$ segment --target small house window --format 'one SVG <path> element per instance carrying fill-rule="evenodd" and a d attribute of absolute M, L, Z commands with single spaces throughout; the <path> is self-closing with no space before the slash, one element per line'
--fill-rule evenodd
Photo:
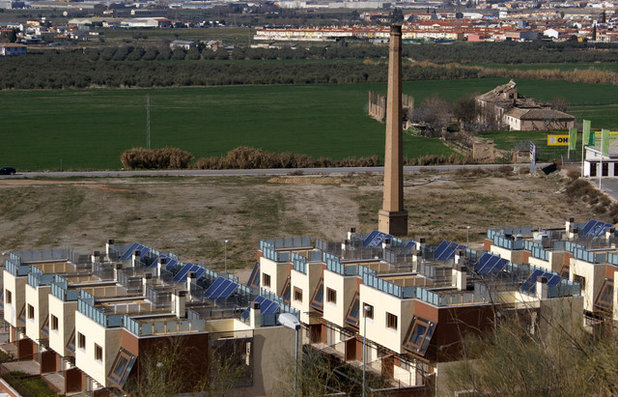
<path fill-rule="evenodd" d="M 58 330 L 58 318 L 56 316 L 52 315 L 51 316 L 51 329 L 54 330 Z"/>
<path fill-rule="evenodd" d="M 387 328 L 395 329 L 396 331 L 397 327 L 397 316 L 387 312 L 386 315 L 386 324 Z"/>
<path fill-rule="evenodd" d="M 30 319 L 34 319 L 34 307 L 32 305 L 28 304 L 27 318 Z"/>
<path fill-rule="evenodd" d="M 373 306 L 368 304 L 364 304 L 365 310 L 365 314 L 368 319 L 373 319 L 374 317 L 374 308 Z"/>
<path fill-rule="evenodd" d="M 94 350 L 95 360 L 100 361 L 102 361 L 103 357 L 103 352 L 102 347 L 95 343 L 94 345 L 95 349 Z"/>
<path fill-rule="evenodd" d="M 8 290 L 6 290 L 5 299 L 6 304 L 12 304 L 12 292 Z"/>
<path fill-rule="evenodd" d="M 330 288 L 327 288 L 327 302 L 334 303 L 336 303 L 337 299 L 337 295 L 336 291 Z"/>
<path fill-rule="evenodd" d="M 294 290 L 294 300 L 297 301 L 302 302 L 303 297 L 303 293 L 302 289 L 295 287 Z"/>
<path fill-rule="evenodd" d="M 86 343 L 86 338 L 84 334 L 78 333 L 78 348 L 83 349 L 85 349 Z"/>
<path fill-rule="evenodd" d="M 263 277 L 262 284 L 266 287 L 270 287 L 271 285 L 271 276 L 265 273 L 264 272 Z"/>

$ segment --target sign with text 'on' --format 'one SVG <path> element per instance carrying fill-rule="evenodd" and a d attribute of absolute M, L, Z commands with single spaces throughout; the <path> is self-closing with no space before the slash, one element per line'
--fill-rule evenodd
<path fill-rule="evenodd" d="M 547 135 L 547 145 L 550 146 L 568 146 L 569 139 L 569 135 Z"/>

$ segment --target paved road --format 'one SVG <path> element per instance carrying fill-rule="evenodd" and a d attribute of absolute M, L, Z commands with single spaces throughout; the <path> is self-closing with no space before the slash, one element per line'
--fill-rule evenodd
<path fill-rule="evenodd" d="M 608 194 L 614 198 L 614 199 L 618 200 L 618 179 L 612 178 L 603 178 L 601 185 L 602 191 Z M 598 177 L 594 178 L 589 178 L 589 181 L 598 187 L 599 185 L 599 178 Z"/>
<path fill-rule="evenodd" d="M 332 168 L 303 168 L 281 169 L 243 169 L 221 170 L 160 170 L 138 171 L 101 171 L 31 172 L 19 173 L 13 176 L 0 176 L 0 178 L 60 178 L 83 177 L 109 177 L 116 178 L 142 176 L 205 176 L 258 176 L 295 175 L 331 175 L 355 173 L 383 173 L 383 167 L 334 167 Z M 461 169 L 474 169 L 478 168 L 489 169 L 495 169 L 504 166 L 504 164 L 480 164 L 476 165 L 450 165 L 428 166 L 404 166 L 404 173 L 417 173 L 423 171 L 451 171 Z M 526 163 L 510 166 L 519 167 L 527 167 Z M 538 169 L 547 164 L 537 164 Z"/>

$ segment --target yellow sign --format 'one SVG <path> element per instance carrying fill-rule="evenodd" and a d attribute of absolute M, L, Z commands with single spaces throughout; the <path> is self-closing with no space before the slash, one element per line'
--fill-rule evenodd
<path fill-rule="evenodd" d="M 569 135 L 547 135 L 547 145 L 550 146 L 568 146 Z"/>

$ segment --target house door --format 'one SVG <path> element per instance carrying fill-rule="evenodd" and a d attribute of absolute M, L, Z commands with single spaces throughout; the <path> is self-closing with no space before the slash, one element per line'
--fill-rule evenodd
<path fill-rule="evenodd" d="M 593 177 L 597 176 L 597 163 L 590 162 L 590 176 Z"/>
<path fill-rule="evenodd" d="M 608 176 L 609 174 L 609 164 L 606 162 L 602 164 L 602 176 Z"/>

